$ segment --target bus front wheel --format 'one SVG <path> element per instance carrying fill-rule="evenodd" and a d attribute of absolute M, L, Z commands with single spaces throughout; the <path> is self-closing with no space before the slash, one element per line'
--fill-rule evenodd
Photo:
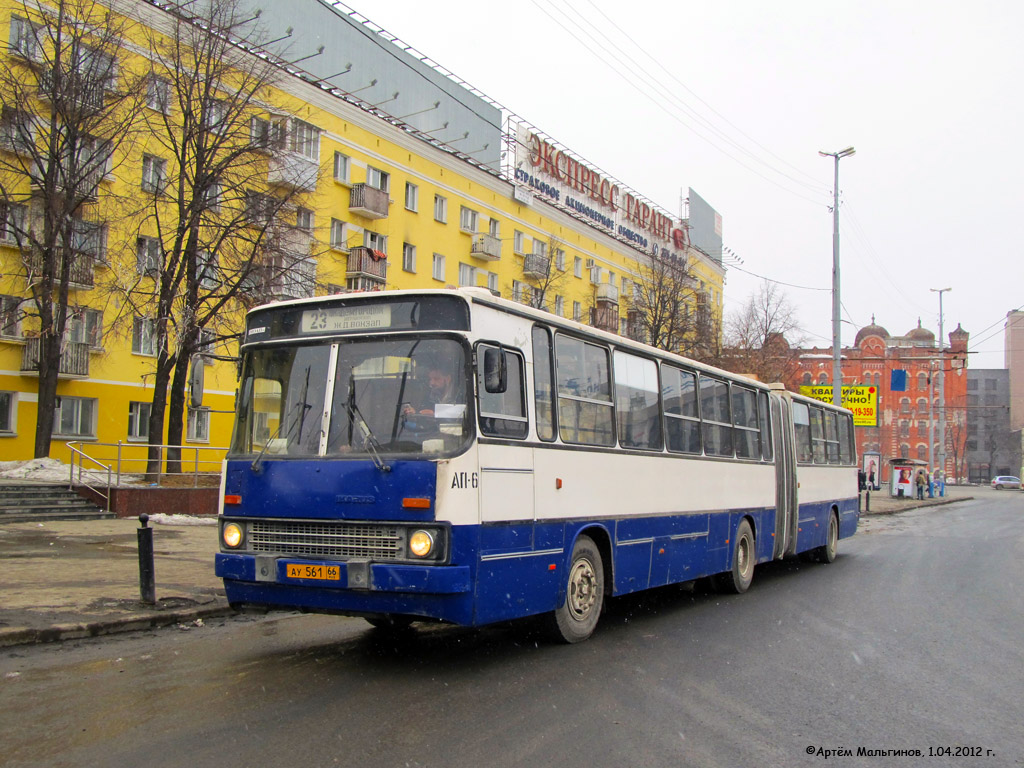
<path fill-rule="evenodd" d="M 743 520 L 738 527 L 735 537 L 731 569 L 711 577 L 717 591 L 738 594 L 744 593 L 749 587 L 752 581 L 756 556 L 754 535 L 748 520 Z"/>
<path fill-rule="evenodd" d="M 604 571 L 601 556 L 593 540 L 586 536 L 580 536 L 575 543 L 567 578 L 563 602 L 554 612 L 551 622 L 554 638 L 565 643 L 578 643 L 590 637 L 596 627 L 602 609 L 604 596 Z"/>

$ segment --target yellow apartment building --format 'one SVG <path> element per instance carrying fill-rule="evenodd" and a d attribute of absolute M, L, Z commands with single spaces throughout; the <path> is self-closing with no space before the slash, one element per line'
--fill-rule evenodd
<path fill-rule="evenodd" d="M 724 279 L 720 217 L 692 191 L 686 220 L 664 210 L 372 25 L 324 0 L 302 0 L 261 14 L 249 38 L 237 40 L 236 62 L 271 61 L 278 74 L 245 115 L 261 187 L 246 190 L 246 203 L 286 188 L 290 201 L 274 211 L 273 230 L 296 258 L 269 279 L 249 282 L 206 328 L 205 385 L 201 408 L 186 407 L 186 446 L 219 447 L 229 443 L 236 378 L 234 356 L 245 308 L 260 301 L 367 290 L 478 286 L 623 335 L 642 336 L 635 296 L 651 257 L 687 262 L 692 272 L 693 310 L 720 319 Z M 149 86 L 129 139 L 116 144 L 92 195 L 81 208 L 81 224 L 69 277 L 68 306 L 73 308 L 63 340 L 51 456 L 68 461 L 70 441 L 122 447 L 94 448 L 93 456 L 142 455 L 138 445 L 165 441 L 146 434 L 156 358 L 147 306 L 160 272 L 147 266 L 160 218 L 134 205 L 177 172 L 164 140 L 146 132 L 154 120 L 176 112 Z M 4 121 L 0 128 L 0 185 L 4 185 L 0 227 L 0 460 L 31 459 L 37 412 L 39 325 L 30 295 L 37 268 L 17 232 L 43 215 L 44 200 L 29 177 L 17 179 L 18 141 L 9 128 L 25 98 L 0 91 Z M 119 82 L 132 72 L 144 74 L 158 57 L 152 41 L 167 41 L 179 24 L 190 24 L 191 5 L 124 0 L 97 3 L 75 0 L 74 5 L 109 9 L 126 22 L 115 54 Z M 0 29 L 8 42 L 3 66 L 22 79 L 47 77 L 47 30 L 62 2 L 31 4 L 0 0 Z M 209 270 L 228 271 L 227 262 L 207 254 Z M 46 104 L 33 104 L 28 111 L 45 116 Z M 287 52 L 274 45 L 282 37 L 291 41 Z"/>

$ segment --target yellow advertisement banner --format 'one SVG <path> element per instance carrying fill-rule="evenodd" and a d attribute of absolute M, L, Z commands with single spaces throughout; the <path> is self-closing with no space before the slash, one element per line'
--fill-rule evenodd
<path fill-rule="evenodd" d="M 878 388 L 874 386 L 843 386 L 842 391 L 842 405 L 853 413 L 855 426 L 862 426 L 873 427 L 877 426 L 877 404 Z M 800 394 L 828 403 L 832 403 L 832 385 L 804 385 L 800 387 Z"/>

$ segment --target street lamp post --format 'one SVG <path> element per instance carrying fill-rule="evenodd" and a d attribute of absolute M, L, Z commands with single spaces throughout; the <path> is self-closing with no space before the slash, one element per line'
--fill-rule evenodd
<path fill-rule="evenodd" d="M 844 157 L 852 156 L 855 152 L 854 146 L 832 153 L 819 151 L 820 156 L 834 158 L 835 176 L 833 215 L 833 270 L 832 303 L 833 359 L 833 404 L 840 407 L 842 403 L 842 379 L 840 354 L 841 348 L 840 321 L 840 270 L 839 247 L 840 240 L 839 229 L 839 160 Z"/>
<path fill-rule="evenodd" d="M 939 403 L 938 432 L 938 441 L 939 447 L 938 462 L 944 478 L 946 471 L 945 421 L 946 413 L 944 394 L 944 374 L 945 358 L 944 351 L 945 345 L 944 341 L 942 293 L 953 290 L 951 288 L 929 289 L 939 294 L 939 365 L 937 377 L 937 391 Z"/>

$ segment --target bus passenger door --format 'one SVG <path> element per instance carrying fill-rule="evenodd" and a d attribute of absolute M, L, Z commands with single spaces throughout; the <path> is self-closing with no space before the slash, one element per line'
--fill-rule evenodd
<path fill-rule="evenodd" d="M 776 514 L 773 558 L 778 559 L 789 553 L 794 543 L 790 541 L 793 521 L 797 520 L 797 495 L 792 416 L 789 400 L 774 395 L 771 399 L 776 476 Z"/>

